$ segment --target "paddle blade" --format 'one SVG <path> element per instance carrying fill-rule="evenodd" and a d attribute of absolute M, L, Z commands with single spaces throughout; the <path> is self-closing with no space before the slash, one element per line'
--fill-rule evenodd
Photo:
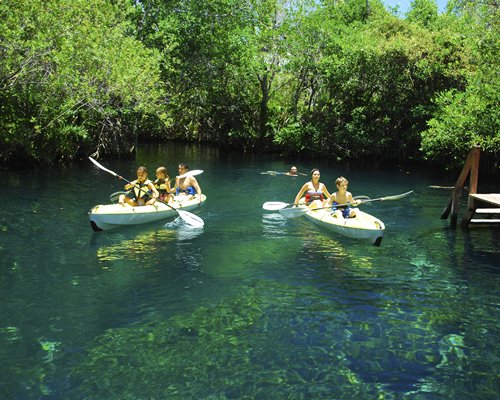
<path fill-rule="evenodd" d="M 279 212 L 282 215 L 286 218 L 296 218 L 300 217 L 304 215 L 309 211 L 311 211 L 307 208 L 303 207 L 294 207 L 292 208 L 288 208 L 280 209 Z"/>
<path fill-rule="evenodd" d="M 184 174 L 175 177 L 178 178 L 184 178 L 190 176 L 196 176 L 203 173 L 205 171 L 201 170 L 191 170 L 193 171 L 189 171 Z"/>
<path fill-rule="evenodd" d="M 119 175 L 103 166 L 94 159 L 92 157 L 88 157 L 91 162 L 99 168 L 111 174 L 112 175 L 117 176 Z"/>
<path fill-rule="evenodd" d="M 399 194 L 395 194 L 394 196 L 389 196 L 381 197 L 380 199 L 370 200 L 366 201 L 366 202 L 380 200 L 380 201 L 393 200 L 399 200 L 413 193 L 413 189 L 408 192 Z M 361 201 L 364 203 L 366 203 L 365 202 Z"/>
<path fill-rule="evenodd" d="M 272 202 L 265 202 L 262 207 L 264 210 L 273 211 L 281 210 L 289 205 L 289 203 L 280 202 L 276 202 L 270 201 Z"/>
<path fill-rule="evenodd" d="M 109 198 L 112 203 L 118 202 L 120 196 L 122 195 L 126 195 L 130 192 L 124 191 L 119 191 L 111 194 Z"/>
<path fill-rule="evenodd" d="M 201 170 L 190 170 L 192 171 L 188 171 L 186 174 L 191 176 L 195 176 L 203 173 L 205 171 Z"/>
<path fill-rule="evenodd" d="M 193 227 L 198 228 L 202 228 L 204 225 L 204 221 L 199 217 L 189 212 L 181 210 L 177 210 L 177 211 L 179 215 L 185 222 Z"/>
<path fill-rule="evenodd" d="M 390 200 L 398 200 L 403 198 L 413 193 L 413 190 L 412 190 L 405 193 L 397 195 L 383 197 L 380 199 L 381 201 Z"/>

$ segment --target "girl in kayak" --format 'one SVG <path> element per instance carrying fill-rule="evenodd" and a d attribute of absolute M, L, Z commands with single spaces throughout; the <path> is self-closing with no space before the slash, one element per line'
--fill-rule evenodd
<path fill-rule="evenodd" d="M 175 187 L 175 195 L 185 195 L 193 197 L 193 196 L 197 195 L 201 203 L 202 194 L 201 189 L 198 183 L 196 177 L 188 175 L 183 177 L 177 177 Z M 186 163 L 180 163 L 178 167 L 179 176 L 186 175 L 190 169 Z"/>
<path fill-rule="evenodd" d="M 159 194 L 159 200 L 161 200 L 169 203 L 173 200 L 173 196 L 171 193 L 170 180 L 166 167 L 161 166 L 156 169 L 156 175 L 157 179 L 154 181 L 154 185 L 157 190 Z"/>
<path fill-rule="evenodd" d="M 351 218 L 356 217 L 356 209 L 350 207 L 350 205 L 356 205 L 360 203 L 360 200 L 355 200 L 350 192 L 347 191 L 349 181 L 345 178 L 341 176 L 336 181 L 337 192 L 333 193 L 330 197 L 326 203 L 326 207 L 332 206 L 332 211 L 334 212 L 334 216 L 341 218 Z"/>
<path fill-rule="evenodd" d="M 330 194 L 327 189 L 325 185 L 319 181 L 320 177 L 320 173 L 319 169 L 313 169 L 311 172 L 311 180 L 303 185 L 296 197 L 294 201 L 294 205 L 298 205 L 301 198 L 305 193 L 305 204 L 312 208 L 318 208 L 323 206 L 323 200 L 330 198 Z"/>
<path fill-rule="evenodd" d="M 159 194 L 152 181 L 148 180 L 148 172 L 147 167 L 141 166 L 137 169 L 137 179 L 128 184 L 125 185 L 125 189 L 130 191 L 125 195 L 121 195 L 119 199 L 119 204 L 123 204 L 126 203 L 132 206 L 152 205 L 159 196 Z"/>

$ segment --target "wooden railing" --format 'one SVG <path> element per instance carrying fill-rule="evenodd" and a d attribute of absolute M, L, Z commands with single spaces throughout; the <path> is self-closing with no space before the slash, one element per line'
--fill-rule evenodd
<path fill-rule="evenodd" d="M 453 190 L 451 197 L 441 216 L 441 219 L 447 219 L 451 212 L 450 223 L 450 227 L 455 228 L 457 224 L 457 216 L 460 199 L 467 178 L 470 174 L 469 183 L 469 195 L 477 192 L 478 176 L 480 153 L 480 146 L 475 146 L 470 152 L 463 168 Z M 468 204 L 468 211 L 472 208 L 470 204 Z M 468 202 L 474 201 L 469 196 Z"/>

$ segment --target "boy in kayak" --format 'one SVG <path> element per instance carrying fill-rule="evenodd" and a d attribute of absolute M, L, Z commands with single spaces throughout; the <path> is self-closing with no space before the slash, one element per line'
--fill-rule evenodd
<path fill-rule="evenodd" d="M 178 167 L 179 176 L 176 178 L 175 193 L 177 196 L 181 195 L 185 195 L 193 197 L 197 194 L 201 204 L 202 192 L 200 187 L 195 177 L 188 174 L 189 169 L 188 164 L 184 163 L 180 163 Z M 181 177 L 180 176 L 187 174 L 187 176 Z"/>
<path fill-rule="evenodd" d="M 121 195 L 119 199 L 119 204 L 123 204 L 126 203 L 132 206 L 152 205 L 159 196 L 159 194 L 152 181 L 148 180 L 148 171 L 146 167 L 140 166 L 137 170 L 137 179 L 125 185 L 125 189 L 131 191 L 125 195 Z"/>
<path fill-rule="evenodd" d="M 360 203 L 360 200 L 355 200 L 350 192 L 347 191 L 349 181 L 345 178 L 341 176 L 342 177 L 337 178 L 336 183 L 337 191 L 332 194 L 326 203 L 326 207 L 332 206 L 332 210 L 335 217 L 342 218 L 351 218 L 356 217 L 356 209 L 350 207 L 350 205 L 356 205 Z"/>
<path fill-rule="evenodd" d="M 159 194 L 159 199 L 166 202 L 170 204 L 171 200 L 173 200 L 173 196 L 171 193 L 170 180 L 166 167 L 161 166 L 156 169 L 156 176 L 158 178 L 154 181 L 154 185 L 157 190 Z"/>

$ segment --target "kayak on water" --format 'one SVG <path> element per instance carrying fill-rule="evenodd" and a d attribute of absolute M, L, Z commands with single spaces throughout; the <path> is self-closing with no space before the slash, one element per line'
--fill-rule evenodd
<path fill-rule="evenodd" d="M 127 204 L 116 204 L 96 205 L 88 213 L 91 226 L 94 231 L 103 231 L 125 226 L 142 224 L 160 220 L 179 215 L 193 219 L 197 217 L 190 213 L 182 213 L 185 211 L 194 209 L 204 204 L 206 200 L 206 196 L 202 194 L 201 203 L 198 196 L 191 198 L 187 198 L 183 195 L 181 196 L 175 196 L 174 201 L 170 207 L 163 203 L 157 201 L 154 205 L 138 206 L 133 207 Z"/>
<path fill-rule="evenodd" d="M 335 217 L 330 208 L 325 209 L 311 210 L 306 212 L 304 215 L 307 219 L 320 226 L 328 230 L 350 238 L 366 240 L 377 246 L 381 244 L 385 229 L 385 225 L 382 221 L 375 217 L 356 208 L 356 217 L 348 218 Z M 305 204 L 298 207 L 306 208 Z"/>

